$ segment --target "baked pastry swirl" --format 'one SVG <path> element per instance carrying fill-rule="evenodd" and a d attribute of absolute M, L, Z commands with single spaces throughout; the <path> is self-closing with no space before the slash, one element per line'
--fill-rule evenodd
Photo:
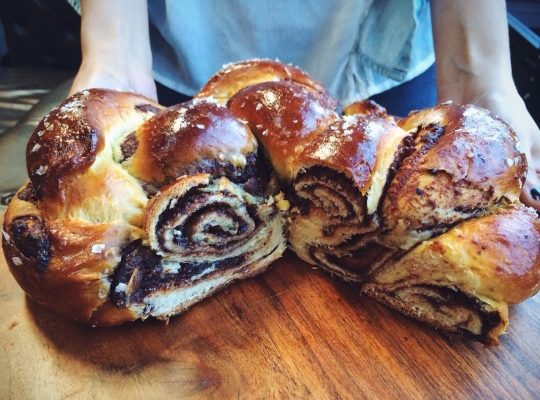
<path fill-rule="evenodd" d="M 258 150 L 258 144 L 247 126 L 233 116 L 228 109 L 212 101 L 198 100 L 166 109 L 139 95 L 93 89 L 76 94 L 54 109 L 39 123 L 27 146 L 27 162 L 30 182 L 21 188 L 9 206 L 4 221 L 3 248 L 11 272 L 29 296 L 48 307 L 76 319 L 95 325 L 111 325 L 148 316 L 167 319 L 231 282 L 260 273 L 284 251 L 283 218 L 269 192 L 271 172 Z"/>
<path fill-rule="evenodd" d="M 264 148 L 294 207 L 291 211 L 288 237 L 290 247 L 304 260 L 320 266 L 345 279 L 356 281 L 362 280 L 372 270 L 394 253 L 379 242 L 375 234 L 380 224 L 376 214 L 379 200 L 397 162 L 407 146 L 407 135 L 381 107 L 368 103 L 362 115 L 339 116 L 330 102 L 324 102 L 329 94 L 314 95 L 302 85 L 283 81 L 256 84 L 242 89 L 229 100 L 228 106 L 235 115 L 248 123 Z"/>
<path fill-rule="evenodd" d="M 165 108 L 139 95 L 95 89 L 76 94 L 46 116 L 37 127 L 27 147 L 27 164 L 30 182 L 20 189 L 8 209 L 4 220 L 3 245 L 8 265 L 22 288 L 35 300 L 66 315 L 96 325 L 110 325 L 151 316 L 165 318 L 178 313 L 227 284 L 261 272 L 284 251 L 286 243 L 301 258 L 355 284 L 364 293 L 410 316 L 447 332 L 461 334 L 492 345 L 508 325 L 508 306 L 530 297 L 540 289 L 540 223 L 535 213 L 518 202 L 527 162 L 510 127 L 488 111 L 472 105 L 442 104 L 397 120 L 372 101 L 359 101 L 340 110 L 337 101 L 318 83 L 296 67 L 269 60 L 249 60 L 227 66 L 210 79 L 193 101 Z"/>
<path fill-rule="evenodd" d="M 278 176 L 292 206 L 289 216 L 288 244 L 301 258 L 347 280 L 359 282 L 363 292 L 410 316 L 448 332 L 465 334 L 489 344 L 495 343 L 508 324 L 508 305 L 531 296 L 539 290 L 540 270 L 539 222 L 534 213 L 518 202 L 526 168 L 525 155 L 517 149 L 515 135 L 508 125 L 484 109 L 470 105 L 444 104 L 414 113 L 398 122 L 380 106 L 370 101 L 360 101 L 344 108 L 341 117 L 329 96 L 303 77 L 302 81 L 276 76 L 266 82 L 245 77 L 230 84 L 232 65 L 217 73 L 203 91 L 206 96 L 213 94 L 209 87 L 216 88 L 216 94 L 227 92 L 227 105 L 236 116 L 247 122 L 261 144 Z"/>
<path fill-rule="evenodd" d="M 497 338 L 508 326 L 508 306 L 522 301 L 536 293 L 540 287 L 539 257 L 540 225 L 534 211 L 522 206 L 517 205 L 495 208 L 492 213 L 462 222 L 441 235 L 424 241 L 400 258 L 388 263 L 361 287 L 363 292 L 412 317 L 449 332 L 463 334 L 488 344 L 497 343 Z"/>

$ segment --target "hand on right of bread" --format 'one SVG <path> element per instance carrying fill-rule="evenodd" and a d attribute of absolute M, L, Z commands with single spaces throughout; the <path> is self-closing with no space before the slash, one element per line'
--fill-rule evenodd
<path fill-rule="evenodd" d="M 82 63 L 71 87 L 68 96 L 85 89 L 94 88 L 114 89 L 112 90 L 134 92 L 145 96 L 157 101 L 156 86 L 152 76 L 152 72 L 145 67 L 132 66 L 119 68 L 113 67 L 113 63 L 108 63 L 93 61 L 86 61 Z"/>

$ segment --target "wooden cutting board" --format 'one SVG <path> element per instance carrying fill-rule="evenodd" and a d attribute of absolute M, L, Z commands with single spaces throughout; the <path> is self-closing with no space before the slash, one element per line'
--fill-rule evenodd
<path fill-rule="evenodd" d="M 359 294 L 355 286 L 340 282 L 298 260 L 290 254 L 274 264 L 268 272 L 256 278 L 233 285 L 166 323 L 152 320 L 106 329 L 92 329 L 64 319 L 27 299 L 8 271 L 2 253 L 0 263 L 0 399 L 151 399 L 172 398 L 263 399 L 271 398 L 358 399 L 435 399 L 531 399 L 540 397 L 540 297 L 535 297 L 512 308 L 510 328 L 498 347 L 486 348 L 480 344 L 444 337 L 437 332 L 412 321 Z"/>

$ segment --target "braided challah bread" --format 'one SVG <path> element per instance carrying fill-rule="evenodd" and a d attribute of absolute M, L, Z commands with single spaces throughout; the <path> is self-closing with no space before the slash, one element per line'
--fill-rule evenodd
<path fill-rule="evenodd" d="M 516 147 L 516 137 L 510 127 L 486 110 L 470 105 L 442 104 L 433 108 L 412 113 L 405 119 L 397 121 L 380 106 L 370 101 L 361 101 L 345 107 L 340 117 L 330 95 L 308 81 L 276 75 L 267 83 L 248 78 L 231 80 L 234 64 L 215 74 L 202 92 L 206 96 L 227 93 L 227 105 L 234 115 L 246 122 L 262 145 L 292 205 L 289 215 L 288 245 L 303 259 L 347 280 L 359 282 L 363 292 L 410 316 L 449 332 L 464 334 L 487 343 L 495 343 L 508 324 L 508 306 L 535 294 L 540 286 L 540 224 L 534 212 L 519 203 L 519 197 L 526 170 L 526 158 Z"/>
<path fill-rule="evenodd" d="M 261 272 L 284 251 L 283 219 L 271 195 L 271 172 L 259 152 L 257 142 L 246 125 L 234 117 L 228 109 L 214 102 L 198 100 L 166 109 L 141 96 L 98 89 L 93 89 L 76 94 L 54 109 L 40 122 L 27 145 L 27 163 L 30 180 L 15 196 L 5 215 L 3 247 L 11 272 L 28 295 L 39 302 L 70 317 L 96 325 L 111 325 L 148 316 L 166 318 L 177 313 L 229 283 Z"/>
<path fill-rule="evenodd" d="M 30 182 L 20 190 L 7 210 L 4 225 L 4 252 L 13 275 L 28 294 L 44 305 L 91 324 L 108 325 L 150 316 L 167 318 L 233 281 L 261 272 L 285 250 L 285 238 L 299 257 L 346 280 L 357 282 L 361 291 L 406 314 L 447 332 L 463 334 L 492 345 L 508 324 L 508 306 L 535 294 L 540 286 L 540 224 L 535 213 L 518 202 L 526 167 L 526 158 L 516 147 L 516 136 L 506 124 L 487 111 L 471 105 L 442 104 L 396 121 L 384 108 L 370 101 L 355 102 L 340 111 L 336 100 L 319 84 L 298 68 L 269 60 L 250 60 L 227 66 L 212 77 L 192 101 L 165 109 L 142 96 L 95 89 L 79 93 L 54 110 L 38 126 L 26 149 Z"/>

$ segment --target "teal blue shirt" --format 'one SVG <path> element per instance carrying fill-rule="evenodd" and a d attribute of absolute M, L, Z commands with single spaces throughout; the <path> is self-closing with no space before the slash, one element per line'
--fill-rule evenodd
<path fill-rule="evenodd" d="M 300 66 L 321 82 L 344 103 L 371 96 L 396 86 L 419 75 L 433 64 L 434 58 L 429 2 L 425 0 L 275 0 L 271 1 L 253 0 L 149 0 L 150 35 L 153 54 L 153 66 L 155 79 L 166 86 L 187 95 L 192 95 L 224 64 L 250 58 L 271 58 Z"/>

